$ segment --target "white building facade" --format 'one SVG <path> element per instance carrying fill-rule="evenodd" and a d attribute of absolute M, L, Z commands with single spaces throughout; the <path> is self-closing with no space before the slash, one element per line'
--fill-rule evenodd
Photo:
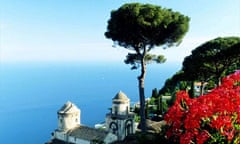
<path fill-rule="evenodd" d="M 80 125 L 80 109 L 74 104 L 68 101 L 58 112 L 58 129 L 61 131 L 63 131 L 71 129 L 75 127 L 77 126 L 75 125 Z"/>
<path fill-rule="evenodd" d="M 52 142 L 49 144 L 69 143 L 67 144 L 92 144 L 103 143 L 107 144 L 111 143 L 115 141 L 120 141 L 124 140 L 126 136 L 130 135 L 135 133 L 134 113 L 130 112 L 130 100 L 124 93 L 120 91 L 112 100 L 112 105 L 111 112 L 106 115 L 106 119 L 105 124 L 106 128 L 105 130 L 92 128 L 80 124 L 81 118 L 81 112 L 79 108 L 75 104 L 68 102 L 62 106 L 60 110 L 57 112 L 58 116 L 58 127 L 52 134 Z"/>
<path fill-rule="evenodd" d="M 117 140 L 117 136 L 113 134 L 103 130 L 96 129 L 81 125 L 80 122 L 80 109 L 74 104 L 70 102 L 67 102 L 58 112 L 58 129 L 53 132 L 52 135 L 52 140 L 56 139 L 66 143 L 73 144 L 85 144 L 100 143 L 104 143 L 106 144 L 111 143 Z"/>

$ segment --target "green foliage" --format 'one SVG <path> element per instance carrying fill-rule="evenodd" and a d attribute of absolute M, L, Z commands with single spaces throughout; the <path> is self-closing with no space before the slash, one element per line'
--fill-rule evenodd
<path fill-rule="evenodd" d="M 240 68 L 239 66 L 240 58 L 240 37 L 220 37 L 215 39 L 208 41 L 200 46 L 193 50 L 191 55 L 185 58 L 183 63 L 183 67 L 182 69 L 189 80 L 197 80 L 203 82 L 205 82 L 211 80 L 215 80 L 215 84 L 219 84 L 221 78 L 226 75 L 232 72 L 238 68 Z"/>
<path fill-rule="evenodd" d="M 124 62 L 127 64 L 133 65 L 132 66 L 131 70 L 132 69 L 136 69 L 140 67 L 140 64 L 142 59 L 141 55 L 133 53 L 128 53 Z M 146 63 L 150 63 L 154 62 L 159 63 L 157 64 L 163 63 L 167 60 L 166 59 L 163 55 L 156 55 L 147 53 L 144 57 L 145 58 L 143 58 Z"/>
<path fill-rule="evenodd" d="M 159 93 L 157 88 L 154 88 L 152 91 L 152 95 L 150 99 L 149 104 L 154 105 L 155 105 L 157 106 L 152 109 L 151 110 L 152 113 L 160 115 L 159 114 L 161 115 L 168 110 L 168 106 L 167 101 L 163 101 L 162 95 Z"/>
<path fill-rule="evenodd" d="M 133 112 L 137 114 L 141 113 L 140 112 L 140 108 L 138 107 L 134 107 L 134 111 Z"/>
<path fill-rule="evenodd" d="M 140 122 L 140 116 L 138 115 L 137 114 L 134 118 L 134 122 Z"/>
<path fill-rule="evenodd" d="M 168 47 L 174 45 L 176 45 L 180 43 L 183 37 L 188 30 L 189 26 L 189 18 L 183 15 L 178 12 L 174 12 L 170 9 L 162 8 L 162 7 L 149 4 L 131 3 L 127 3 L 129 4 L 125 4 L 118 9 L 111 12 L 111 18 L 108 22 L 107 32 L 105 34 L 106 38 L 111 38 L 117 44 L 123 47 L 128 49 L 132 49 L 139 52 L 142 47 L 147 46 L 150 50 L 155 46 L 159 46 L 164 45 Z"/>
<path fill-rule="evenodd" d="M 158 96 L 158 92 L 157 88 L 154 88 L 152 91 L 152 96 L 150 97 L 154 98 L 158 98 L 159 94 Z"/>
<path fill-rule="evenodd" d="M 105 32 L 105 36 L 113 40 L 115 44 L 134 51 L 136 53 L 129 53 L 126 57 L 125 64 L 132 64 L 132 69 L 137 69 L 143 58 L 146 63 L 154 62 L 158 63 L 162 63 L 166 61 L 163 55 L 159 55 L 149 54 L 148 52 L 156 46 L 171 47 L 169 46 L 177 45 L 181 42 L 183 37 L 188 30 L 189 26 L 189 18 L 183 15 L 178 12 L 174 12 L 170 9 L 162 8 L 162 7 L 149 4 L 129 3 L 125 4 L 118 9 L 111 12 L 111 17 L 108 23 L 107 31 Z"/>
<path fill-rule="evenodd" d="M 171 95 L 173 99 L 167 103 L 171 105 L 174 100 L 174 96 L 176 91 L 181 90 L 187 90 L 192 98 L 195 97 L 194 93 L 194 89 L 193 87 L 194 81 L 208 82 L 205 88 L 206 91 L 215 87 L 219 84 L 219 82 L 222 77 L 234 72 L 235 70 L 240 69 L 240 37 L 226 37 L 222 38 L 220 37 L 215 39 L 214 39 L 204 43 L 192 51 L 192 54 L 186 57 L 183 62 L 183 66 L 182 70 L 178 72 L 170 78 L 166 80 L 165 84 L 160 90 L 160 94 L 167 95 Z"/>
<path fill-rule="evenodd" d="M 159 94 L 162 95 L 171 95 L 171 96 L 175 94 L 176 91 L 181 90 L 186 90 L 189 84 L 188 85 L 186 81 L 183 80 L 185 80 L 183 71 L 179 71 L 170 78 L 166 80 L 164 86 L 160 89 Z"/>
<path fill-rule="evenodd" d="M 216 133 L 212 134 L 212 139 L 209 139 L 207 143 L 210 144 L 230 144 L 225 137 L 225 136 L 222 135 L 218 132 L 214 132 Z"/>
<path fill-rule="evenodd" d="M 162 108 L 164 113 L 167 112 L 167 111 L 169 107 L 167 103 L 167 101 L 163 101 L 162 104 Z"/>
<path fill-rule="evenodd" d="M 216 87 L 215 80 L 209 80 L 208 83 L 205 88 L 206 90 L 210 90 Z"/>
<path fill-rule="evenodd" d="M 147 53 L 149 54 L 146 54 L 144 58 L 145 62 L 150 63 L 154 61 L 155 62 L 161 64 L 159 63 L 163 63 L 167 60 L 166 59 L 163 55 L 159 55 L 151 54 Z"/>

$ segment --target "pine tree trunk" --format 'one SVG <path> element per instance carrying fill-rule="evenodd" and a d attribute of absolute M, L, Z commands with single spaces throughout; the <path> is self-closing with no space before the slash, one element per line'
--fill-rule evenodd
<path fill-rule="evenodd" d="M 194 81 L 191 81 L 191 87 L 189 93 L 189 94 L 191 98 L 195 98 L 195 94 Z"/>
<path fill-rule="evenodd" d="M 145 108 L 145 100 L 144 85 L 144 81 L 146 73 L 146 65 L 144 61 L 144 57 L 142 57 L 141 62 L 141 74 L 138 78 L 139 84 L 139 89 L 140 105 L 140 118 L 141 116 L 140 125 L 141 130 L 144 134 L 146 131 L 146 123 Z"/>

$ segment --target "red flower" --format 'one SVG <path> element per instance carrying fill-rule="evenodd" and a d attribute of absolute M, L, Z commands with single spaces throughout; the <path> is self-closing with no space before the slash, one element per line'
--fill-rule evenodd
<path fill-rule="evenodd" d="M 224 115 L 221 115 L 217 116 L 217 118 L 212 120 L 210 124 L 211 127 L 216 129 L 219 130 L 222 128 L 229 129 L 231 129 L 233 127 L 231 121 L 231 117 L 229 116 Z"/>
<path fill-rule="evenodd" d="M 191 142 L 192 136 L 193 138 L 193 133 L 189 132 L 185 133 L 180 136 L 180 143 L 183 144 L 190 144 Z"/>
<path fill-rule="evenodd" d="M 204 144 L 204 142 L 208 139 L 209 139 L 210 136 L 209 135 L 207 131 L 205 130 L 204 130 L 200 132 L 201 133 L 197 135 L 196 138 L 197 144 Z"/>
<path fill-rule="evenodd" d="M 234 137 L 234 135 L 236 131 L 233 129 L 229 130 L 225 130 L 221 133 L 226 136 L 228 141 L 231 142 Z"/>
<path fill-rule="evenodd" d="M 177 98 L 173 106 L 169 110 L 166 114 L 164 119 L 170 127 L 167 132 L 167 138 L 173 138 L 181 144 L 195 143 L 202 144 L 212 137 L 210 132 L 214 132 L 216 131 L 225 136 L 227 140 L 231 142 L 239 134 L 239 130 L 235 129 L 234 125 L 240 125 L 240 71 L 237 72 L 224 78 L 222 85 L 214 89 L 209 93 L 194 99 L 189 98 L 188 94 L 182 90 L 176 94 Z"/>

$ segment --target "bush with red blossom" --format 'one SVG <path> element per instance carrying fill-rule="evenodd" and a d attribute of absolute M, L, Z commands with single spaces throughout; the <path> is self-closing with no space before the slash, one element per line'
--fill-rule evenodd
<path fill-rule="evenodd" d="M 168 126 L 166 134 L 167 139 L 177 143 L 184 144 L 197 143 L 195 144 L 212 143 L 221 143 L 240 144 L 240 71 L 235 72 L 235 73 L 223 78 L 221 85 L 210 92 L 197 98 L 191 99 L 186 91 L 179 91 L 176 95 L 177 97 L 174 106 L 170 107 L 164 118 Z"/>

